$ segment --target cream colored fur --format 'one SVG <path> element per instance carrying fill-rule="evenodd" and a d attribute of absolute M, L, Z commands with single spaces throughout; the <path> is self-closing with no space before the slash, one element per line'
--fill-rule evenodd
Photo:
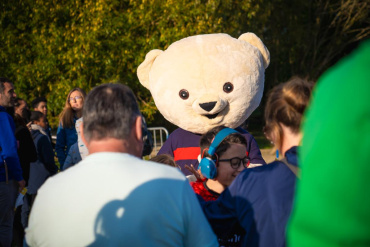
<path fill-rule="evenodd" d="M 147 54 L 145 60 L 138 68 L 138 77 L 142 85 L 149 89 L 160 112 L 170 122 L 190 132 L 202 134 L 216 126 L 223 125 L 234 128 L 242 124 L 259 105 L 264 87 L 264 72 L 270 61 L 269 52 L 260 39 L 254 33 L 245 33 L 237 39 L 233 38 L 226 34 L 208 34 L 188 37 L 171 44 L 166 51 L 152 50 Z M 232 92 L 228 93 L 224 92 L 223 87 L 226 82 L 232 83 L 234 88 Z M 178 94 L 183 88 L 189 92 L 189 98 L 184 100 Z M 204 109 L 204 103 L 215 103 L 212 109 Z M 211 119 L 206 116 L 218 115 Z"/>

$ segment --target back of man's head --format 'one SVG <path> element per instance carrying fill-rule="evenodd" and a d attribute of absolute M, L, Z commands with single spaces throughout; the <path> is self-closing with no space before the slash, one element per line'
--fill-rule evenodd
<path fill-rule="evenodd" d="M 113 138 L 123 140 L 128 139 L 137 117 L 141 115 L 139 109 L 135 96 L 129 87 L 121 84 L 114 84 L 111 83 L 98 86 L 91 90 L 86 99 L 83 110 L 83 127 L 84 137 L 87 142 L 94 140 L 101 140 L 107 138 Z"/>

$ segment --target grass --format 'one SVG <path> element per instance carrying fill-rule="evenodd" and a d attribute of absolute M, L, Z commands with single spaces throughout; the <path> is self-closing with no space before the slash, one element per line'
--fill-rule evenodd
<path fill-rule="evenodd" d="M 266 139 L 262 131 L 250 131 L 250 132 L 253 136 L 257 142 L 258 145 L 260 149 L 265 149 L 272 148 L 273 146 L 270 141 Z"/>
<path fill-rule="evenodd" d="M 269 140 L 267 140 L 263 132 L 264 123 L 264 119 L 262 109 L 258 108 L 257 110 L 253 112 L 251 116 L 248 119 L 248 125 L 247 129 L 253 136 L 257 142 L 258 145 L 260 149 L 265 149 L 272 148 L 273 146 Z"/>

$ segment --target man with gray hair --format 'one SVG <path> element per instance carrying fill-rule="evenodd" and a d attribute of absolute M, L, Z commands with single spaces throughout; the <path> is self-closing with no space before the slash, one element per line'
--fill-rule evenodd
<path fill-rule="evenodd" d="M 19 189 L 23 189 L 25 185 L 22 175 L 22 171 L 17 152 L 17 142 L 15 136 L 15 125 L 11 116 L 6 112 L 6 108 L 14 106 L 14 100 L 16 96 L 13 84 L 8 78 L 0 78 L 0 246 L 5 246 L 3 247 L 11 246 L 13 221 L 14 215 L 13 211 L 17 194 Z"/>
<path fill-rule="evenodd" d="M 134 95 L 128 87 L 120 84 L 103 84 L 93 89 L 86 98 L 83 111 L 83 121 L 81 129 L 81 135 L 90 153 L 86 158 L 77 165 L 49 179 L 39 190 L 30 217 L 29 225 L 26 231 L 26 243 L 31 246 L 194 246 L 217 246 L 217 240 L 208 223 L 187 180 L 178 169 L 147 161 L 141 159 L 143 144 L 142 136 L 141 115 Z"/>

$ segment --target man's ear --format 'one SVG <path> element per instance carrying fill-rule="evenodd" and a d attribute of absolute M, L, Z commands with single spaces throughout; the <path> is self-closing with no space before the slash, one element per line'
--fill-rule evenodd
<path fill-rule="evenodd" d="M 82 122 L 79 127 L 80 129 L 82 143 L 83 142 L 87 148 L 87 145 L 88 147 L 87 142 L 84 135 L 83 122 Z"/>
<path fill-rule="evenodd" d="M 137 116 L 137 118 L 136 118 L 134 127 L 135 129 L 135 137 L 138 141 L 143 142 L 142 133 L 143 135 L 142 130 L 142 118 L 141 116 Z"/>

